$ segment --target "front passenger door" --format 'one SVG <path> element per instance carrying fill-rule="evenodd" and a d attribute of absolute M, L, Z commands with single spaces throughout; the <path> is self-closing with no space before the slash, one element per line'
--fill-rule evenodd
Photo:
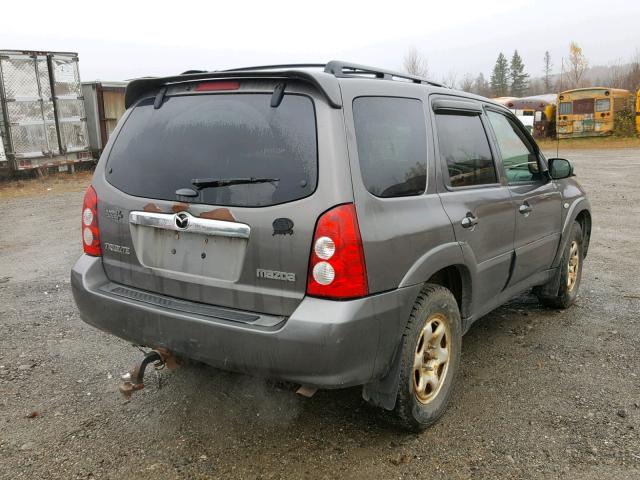
<path fill-rule="evenodd" d="M 561 228 L 561 195 L 554 183 L 543 170 L 543 165 L 535 147 L 516 120 L 505 113 L 489 110 L 487 114 L 491 125 L 502 161 L 502 166 L 508 185 L 514 207 L 516 211 L 515 248 L 515 263 L 509 284 L 514 285 L 551 266 L 559 243 Z"/>

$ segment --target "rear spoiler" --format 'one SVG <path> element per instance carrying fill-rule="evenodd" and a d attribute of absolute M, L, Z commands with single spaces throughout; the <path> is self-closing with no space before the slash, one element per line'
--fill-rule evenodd
<path fill-rule="evenodd" d="M 298 70 L 286 70 L 284 71 L 248 71 L 204 72 L 184 74 L 170 77 L 144 78 L 134 80 L 128 83 L 125 93 L 125 108 L 129 108 L 142 96 L 168 84 L 213 79 L 251 79 L 298 80 L 311 84 L 324 95 L 331 107 L 336 108 L 342 108 L 342 99 L 338 83 L 335 76 L 321 72 L 313 72 Z"/>

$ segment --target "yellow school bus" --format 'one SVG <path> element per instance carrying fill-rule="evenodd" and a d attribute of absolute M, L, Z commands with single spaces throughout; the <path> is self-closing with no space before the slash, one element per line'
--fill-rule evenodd
<path fill-rule="evenodd" d="M 555 137 L 556 110 L 557 94 L 545 94 L 520 98 L 512 97 L 502 97 L 491 99 L 510 109 L 518 118 L 534 137 L 538 138 L 551 137 Z"/>
<path fill-rule="evenodd" d="M 635 120 L 636 118 L 636 128 L 639 135 L 640 133 L 640 88 L 639 88 L 636 94 L 636 111 L 635 116 L 636 114 Z"/>
<path fill-rule="evenodd" d="M 559 138 L 611 135 L 614 130 L 614 121 L 616 113 L 625 108 L 631 100 L 631 94 L 628 90 L 600 87 L 592 87 L 563 91 L 558 97 L 558 106 L 556 112 L 556 130 Z"/>

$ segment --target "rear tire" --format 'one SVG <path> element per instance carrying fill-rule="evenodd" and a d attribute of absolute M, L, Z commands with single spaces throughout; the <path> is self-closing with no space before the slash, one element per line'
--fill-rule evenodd
<path fill-rule="evenodd" d="M 563 253 L 558 273 L 559 277 L 559 288 L 557 294 L 553 295 L 544 294 L 544 287 L 536 289 L 534 292 L 542 304 L 552 308 L 565 309 L 571 306 L 576 300 L 578 293 L 581 279 L 583 259 L 583 236 L 581 226 L 578 222 L 574 222 L 570 234 L 570 239 Z M 557 277 L 552 281 L 558 281 Z"/>
<path fill-rule="evenodd" d="M 426 284 L 415 302 L 402 339 L 401 367 L 395 413 L 400 425 L 405 429 L 416 432 L 422 431 L 438 420 L 445 411 L 453 389 L 459 365 L 461 349 L 461 321 L 457 303 L 452 293 L 440 285 Z"/>

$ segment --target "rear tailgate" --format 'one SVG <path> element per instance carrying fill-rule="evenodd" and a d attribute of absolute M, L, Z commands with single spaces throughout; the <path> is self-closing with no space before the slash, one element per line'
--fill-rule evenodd
<path fill-rule="evenodd" d="M 99 223 L 105 273 L 114 282 L 181 299 L 266 314 L 289 316 L 304 297 L 311 242 L 316 220 L 321 213 L 336 204 L 353 201 L 344 136 L 342 112 L 326 104 L 325 100 L 306 84 L 290 84 L 279 107 L 269 106 L 275 82 L 253 81 L 227 84 L 233 91 L 217 91 L 205 81 L 202 93 L 196 93 L 198 86 L 185 84 L 169 89 L 159 109 L 155 96 L 143 100 L 126 115 L 101 160 L 94 181 L 99 200 Z M 195 188 L 191 180 L 202 179 L 250 179 L 244 184 Z M 185 188 L 194 190 L 196 197 L 184 196 L 175 192 Z"/>

